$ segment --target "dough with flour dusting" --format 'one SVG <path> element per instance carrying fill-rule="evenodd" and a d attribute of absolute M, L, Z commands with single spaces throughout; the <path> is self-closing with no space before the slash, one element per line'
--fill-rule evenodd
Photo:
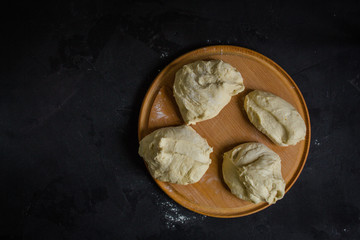
<path fill-rule="evenodd" d="M 145 137 L 140 141 L 139 154 L 145 161 L 152 176 L 161 181 L 186 185 L 199 181 L 207 170 L 211 162 L 210 155 L 213 150 L 208 144 L 206 140 L 199 135 L 194 129 L 184 124 L 183 126 L 162 128 L 155 131 Z"/>
<path fill-rule="evenodd" d="M 254 126 L 272 140 L 276 145 L 283 146 L 294 145 L 305 138 L 306 132 L 306 126 L 304 121 L 295 108 L 289 103 L 283 99 L 271 93 L 258 90 L 256 90 L 249 93 L 245 98 L 244 107 L 249 119 Z"/>
<path fill-rule="evenodd" d="M 188 124 L 195 124 L 198 122 L 213 118 L 222 110 L 224 106 L 228 104 L 232 96 L 233 96 L 244 90 L 243 78 L 236 68 L 220 60 L 212 60 L 210 61 L 198 61 L 185 65 L 176 73 L 174 85 L 173 86 L 174 96 L 184 121 Z"/>
<path fill-rule="evenodd" d="M 263 144 L 254 142 L 239 144 L 238 146 L 224 154 L 223 165 L 223 177 L 225 182 L 228 186 L 233 194 L 239 198 L 256 203 L 265 202 L 272 204 L 283 197 L 285 193 L 285 183 L 281 174 L 281 160 L 278 155 Z"/>

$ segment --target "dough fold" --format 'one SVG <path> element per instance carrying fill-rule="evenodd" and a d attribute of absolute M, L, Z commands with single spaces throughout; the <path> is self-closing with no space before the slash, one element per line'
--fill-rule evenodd
<path fill-rule="evenodd" d="M 213 118 L 222 110 L 224 106 L 228 104 L 232 96 L 233 96 L 244 90 L 243 78 L 236 68 L 232 67 L 231 65 L 220 60 L 212 60 L 210 61 L 198 61 L 185 65 L 176 73 L 173 87 L 175 99 L 179 107 L 181 115 L 187 124 L 195 124 L 198 122 Z"/>
<path fill-rule="evenodd" d="M 296 109 L 289 103 L 283 99 L 271 93 L 258 90 L 256 90 L 251 92 L 245 97 L 244 106 L 246 112 L 251 123 L 260 131 L 272 140 L 276 144 L 280 146 L 285 146 L 294 145 L 305 138 L 306 132 L 306 126 L 304 121 Z"/>
<path fill-rule="evenodd" d="M 224 180 L 234 195 L 241 199 L 254 202 L 254 203 L 265 202 L 273 204 L 284 196 L 285 192 L 285 183 L 281 174 L 281 160 L 278 155 L 263 144 L 254 142 L 239 144 L 238 146 L 224 154 L 223 165 L 223 176 Z"/>
<path fill-rule="evenodd" d="M 140 141 L 139 154 L 145 161 L 152 176 L 161 181 L 186 185 L 199 181 L 207 170 L 211 162 L 210 155 L 213 150 L 208 144 L 206 140 L 199 135 L 194 129 L 184 124 L 183 126 L 162 128 L 155 131 L 145 137 Z"/>

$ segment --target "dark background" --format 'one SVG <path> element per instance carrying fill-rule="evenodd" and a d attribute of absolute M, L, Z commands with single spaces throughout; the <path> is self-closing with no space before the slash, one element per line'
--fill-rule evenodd
<path fill-rule="evenodd" d="M 149 1 L 44 2 L 40 4 L 33 1 L 23 4 L 16 1 L 10 6 L 2 5 L 0 84 L 0 179 L 1 194 L 0 215 L 0 239 L 228 239 L 360 239 L 360 233 L 360 56 L 360 1 L 317 2 L 291 1 L 170 1 Z M 160 70 L 178 56 L 200 47 L 219 44 L 228 44 L 246 47 L 259 52 L 275 61 L 287 71 L 302 91 L 310 112 L 312 136 L 310 153 L 302 174 L 283 200 L 260 212 L 250 216 L 232 219 L 217 219 L 196 214 L 176 204 L 160 190 L 151 178 L 138 154 L 137 121 L 141 102 L 150 84 Z"/>

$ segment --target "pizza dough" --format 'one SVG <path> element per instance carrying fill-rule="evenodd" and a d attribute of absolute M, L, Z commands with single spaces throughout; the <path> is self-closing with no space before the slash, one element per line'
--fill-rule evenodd
<path fill-rule="evenodd" d="M 213 60 L 209 61 L 198 61 L 185 65 L 179 70 L 177 71 L 173 88 L 174 92 L 174 96 L 184 121 L 188 124 L 195 124 L 198 122 L 213 118 L 221 111 L 224 106 L 228 104 L 232 96 L 235 95 L 244 90 L 243 78 L 240 73 L 233 67 L 231 65 L 220 60 Z"/>
<path fill-rule="evenodd" d="M 152 176 L 158 180 L 168 182 L 186 185 L 199 181 L 207 170 L 211 162 L 210 154 L 213 150 L 208 144 L 206 140 L 196 133 L 196 131 L 189 126 L 183 125 L 184 126 L 162 128 L 155 131 L 143 138 L 140 142 L 139 153 L 144 159 Z"/>
<path fill-rule="evenodd" d="M 258 90 L 256 90 L 249 93 L 245 98 L 244 107 L 249 119 L 254 126 L 272 140 L 276 145 L 283 146 L 294 145 L 305 138 L 306 132 L 306 126 L 303 119 L 294 107 L 283 99 L 271 93 Z"/>
<path fill-rule="evenodd" d="M 254 202 L 254 203 L 265 202 L 272 204 L 283 197 L 285 193 L 285 183 L 281 175 L 281 159 L 277 154 L 261 143 L 251 142 L 242 144 L 229 151 L 224 154 L 223 165 L 223 177 L 225 182 L 228 186 L 233 194 L 241 199 Z"/>

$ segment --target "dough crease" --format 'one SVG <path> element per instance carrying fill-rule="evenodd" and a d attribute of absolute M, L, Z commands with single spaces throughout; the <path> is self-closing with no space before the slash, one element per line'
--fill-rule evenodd
<path fill-rule="evenodd" d="M 232 67 L 231 65 L 220 60 L 213 60 L 209 61 L 198 61 L 185 65 L 176 73 L 173 88 L 174 96 L 184 121 L 188 124 L 195 124 L 198 122 L 213 118 L 228 104 L 232 96 L 233 96 L 244 90 L 243 78 L 236 68 Z"/>
<path fill-rule="evenodd" d="M 284 196 L 285 192 L 285 183 L 281 175 L 281 160 L 278 155 L 263 144 L 254 142 L 239 144 L 238 146 L 224 154 L 223 165 L 223 177 L 225 182 L 228 186 L 233 194 L 239 198 L 247 201 L 251 201 L 255 203 L 264 202 L 271 204 L 273 204 Z"/>
<path fill-rule="evenodd" d="M 271 93 L 258 90 L 256 90 L 251 92 L 245 97 L 244 106 L 246 112 L 251 123 L 260 131 L 272 140 L 276 144 L 280 146 L 285 146 L 294 145 L 306 138 L 306 126 L 304 121 L 301 116 L 294 107 L 283 99 Z"/>
<path fill-rule="evenodd" d="M 210 155 L 213 150 L 208 144 L 206 140 L 199 135 L 196 131 L 189 126 L 183 125 L 184 126 L 162 128 L 155 131 L 145 137 L 140 141 L 139 154 L 145 161 L 152 176 L 158 180 L 168 182 L 186 185 L 199 181 L 207 170 L 211 162 Z"/>

